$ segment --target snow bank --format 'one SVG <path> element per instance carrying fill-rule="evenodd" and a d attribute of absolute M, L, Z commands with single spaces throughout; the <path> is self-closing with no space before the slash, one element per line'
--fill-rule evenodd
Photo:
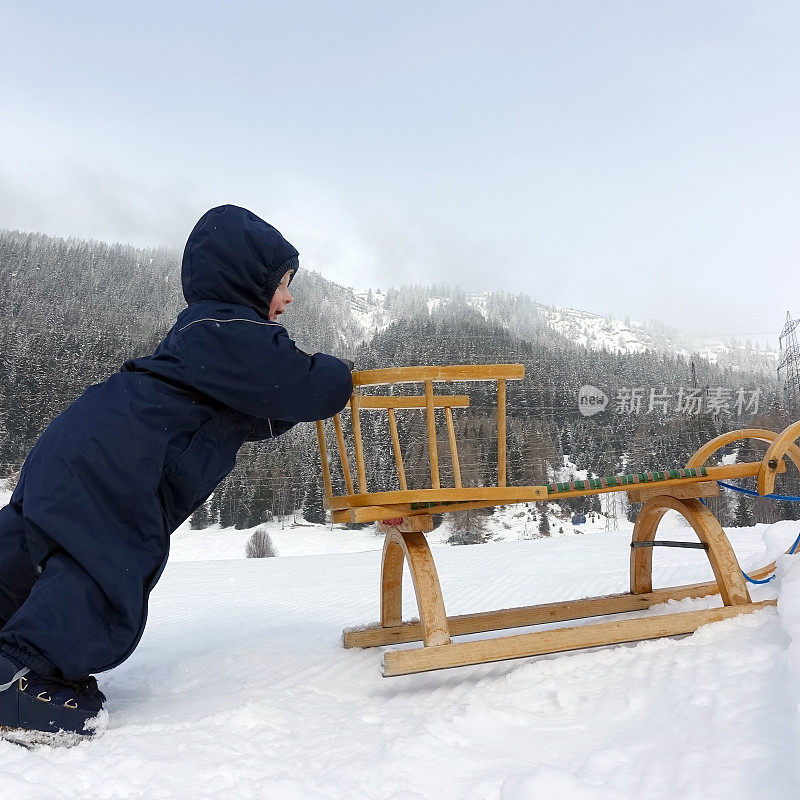
<path fill-rule="evenodd" d="M 793 765 L 800 741 L 797 731 L 796 674 L 788 666 L 785 626 L 798 620 L 798 562 L 783 568 L 781 622 L 773 608 L 706 627 L 688 637 L 389 679 L 380 677 L 380 650 L 342 650 L 341 629 L 376 619 L 380 551 L 250 560 L 173 561 L 153 594 L 148 628 L 139 648 L 126 663 L 99 678 L 108 697 L 109 725 L 104 737 L 69 750 L 25 750 L 0 741 L 0 798 L 23 800 L 149 799 L 316 800 L 499 800 L 744 799 L 796 800 L 800 792 Z M 617 591 L 626 587 L 630 535 L 616 533 L 435 549 L 448 611 L 452 614 Z M 656 554 L 656 585 L 707 580 L 711 573 L 701 552 L 673 550 Z M 741 558 L 752 556 L 764 547 L 762 531 L 739 531 L 733 541 Z M 313 531 L 293 530 L 298 547 L 312 548 Z M 405 585 L 406 615 L 416 614 L 412 587 Z M 775 596 L 775 582 L 754 590 L 755 597 Z M 704 607 L 714 600 L 684 601 L 680 608 Z"/>
<path fill-rule="evenodd" d="M 790 664 L 797 680 L 797 697 L 800 701 L 800 557 L 784 555 L 778 558 L 777 569 L 780 591 L 778 603 L 778 614 L 783 628 L 787 635 L 789 642 L 787 653 Z"/>

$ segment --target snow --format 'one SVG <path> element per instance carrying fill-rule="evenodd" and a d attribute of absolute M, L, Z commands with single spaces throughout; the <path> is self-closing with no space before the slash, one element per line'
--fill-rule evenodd
<path fill-rule="evenodd" d="M 299 510 L 296 515 L 278 518 L 244 530 L 221 529 L 216 525 L 204 530 L 191 530 L 187 521 L 177 529 L 171 539 L 170 562 L 240 559 L 244 557 L 246 544 L 256 527 L 267 530 L 278 557 L 359 552 L 382 549 L 383 541 L 374 524 L 359 530 L 348 530 L 342 526 L 312 524 L 302 520 Z M 487 534 L 494 542 L 527 540 L 541 537 L 538 531 L 538 514 L 547 513 L 552 537 L 580 533 L 602 532 L 606 530 L 606 517 L 589 513 L 586 523 L 574 528 L 570 521 L 572 514 L 563 512 L 557 504 L 551 503 L 544 507 L 536 503 L 497 507 L 493 515 L 486 518 Z M 426 536 L 432 546 L 446 544 L 452 533 L 451 519 L 446 515 L 441 526 Z M 632 523 L 620 518 L 615 524 L 622 530 L 632 530 Z M 680 516 L 670 511 L 676 521 L 683 521 Z"/>
<path fill-rule="evenodd" d="M 533 302 L 534 307 L 546 325 L 569 341 L 593 350 L 622 354 L 634 354 L 649 351 L 664 351 L 679 355 L 688 360 L 698 355 L 715 364 L 723 360 L 733 370 L 754 371 L 772 375 L 781 355 L 777 351 L 754 349 L 750 343 L 691 334 L 650 321 L 646 322 L 622 320 L 568 307 Z M 347 288 L 349 313 L 362 332 L 357 341 L 364 341 L 388 327 L 393 320 L 393 315 L 387 309 L 385 296 L 377 290 L 355 290 Z M 464 302 L 489 321 L 489 292 L 458 292 L 458 302 Z M 429 296 L 426 300 L 428 313 L 433 314 L 456 301 L 452 296 Z M 492 318 L 492 322 L 503 324 L 502 313 Z"/>
<path fill-rule="evenodd" d="M 364 341 L 386 328 L 391 323 L 385 308 L 385 296 L 381 293 L 369 291 L 353 291 L 350 312 L 362 331 L 360 341 Z"/>
<path fill-rule="evenodd" d="M 800 559 L 789 556 L 781 556 L 778 561 L 778 575 L 780 579 L 782 591 L 778 603 L 778 615 L 790 641 L 788 652 L 790 664 L 796 679 L 796 695 L 800 699 Z"/>
<path fill-rule="evenodd" d="M 380 677 L 380 650 L 343 650 L 339 639 L 343 628 L 376 620 L 380 540 L 370 531 L 331 531 L 285 525 L 270 531 L 282 557 L 249 561 L 240 556 L 248 532 L 177 532 L 171 561 L 152 596 L 148 629 L 131 659 L 99 679 L 108 696 L 109 726 L 103 737 L 74 748 L 25 750 L 0 741 L 0 797 L 18 800 L 109 798 L 243 798 L 345 798 L 353 800 L 586 798 L 592 800 L 765 797 L 776 800 L 800 797 L 798 706 L 800 684 L 800 559 L 780 558 L 778 581 L 751 588 L 755 599 L 779 596 L 779 606 L 702 628 L 692 636 L 389 679 Z M 619 531 L 434 549 L 449 612 L 454 614 L 619 591 L 626 588 L 630 531 Z M 731 539 L 744 566 L 754 567 L 795 538 L 798 522 L 731 531 Z M 656 586 L 707 580 L 712 576 L 701 551 L 664 550 L 655 555 Z M 705 607 L 719 601 L 705 599 L 658 606 L 646 614 Z M 406 617 L 415 615 L 413 589 L 405 581 Z M 685 525 L 663 533 L 668 538 L 692 537 Z"/>
<path fill-rule="evenodd" d="M 430 314 L 441 307 L 445 301 L 443 298 L 429 298 L 427 301 L 427 305 L 428 313 Z"/>
<path fill-rule="evenodd" d="M 741 343 L 734 340 L 710 339 L 701 335 L 693 336 L 679 330 L 637 321 L 621 320 L 586 311 L 560 306 L 534 303 L 547 326 L 572 342 L 596 350 L 629 354 L 651 351 L 669 351 L 690 360 L 693 355 L 700 355 L 711 363 L 718 363 L 721 357 L 727 357 L 733 370 L 741 369 L 744 364 L 769 372 L 775 369 L 779 360 L 779 353 L 772 351 L 753 350 L 749 342 Z M 466 302 L 488 319 L 487 293 L 473 293 L 466 296 Z M 429 311 L 441 304 L 441 300 L 432 305 L 429 300 Z"/>
<path fill-rule="evenodd" d="M 377 536 L 374 526 L 358 531 L 352 531 L 320 525 L 283 523 L 283 530 L 279 521 L 257 526 L 266 528 L 278 556 L 312 555 L 332 553 L 347 553 L 381 549 L 383 540 Z M 256 528 L 249 528 L 241 531 L 229 530 L 220 531 L 216 525 L 208 529 L 200 531 L 190 530 L 186 523 L 171 536 L 170 561 L 208 561 L 238 559 L 244 558 L 246 542 Z"/>
<path fill-rule="evenodd" d="M 557 306 L 545 310 L 548 326 L 575 343 L 597 350 L 606 350 L 617 353 L 640 353 L 653 348 L 641 331 L 635 333 L 623 322 L 587 312 Z"/>

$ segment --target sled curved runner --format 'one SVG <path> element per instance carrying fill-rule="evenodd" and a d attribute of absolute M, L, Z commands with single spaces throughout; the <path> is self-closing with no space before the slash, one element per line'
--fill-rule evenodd
<path fill-rule="evenodd" d="M 324 423 L 317 422 L 326 504 L 337 522 L 376 522 L 385 535 L 380 584 L 380 624 L 344 631 L 344 647 L 370 647 L 421 641 L 421 648 L 384 651 L 384 675 L 389 676 L 689 633 L 706 624 L 771 605 L 776 601 L 752 602 L 733 548 L 718 521 L 700 499 L 719 494 L 718 480 L 753 476 L 771 492 L 776 475 L 785 471 L 787 458 L 800 470 L 800 450 L 794 442 L 800 434 L 800 422 L 780 434 L 763 429 L 749 429 L 722 434 L 699 449 L 683 468 L 555 484 L 509 487 L 506 480 L 506 381 L 524 378 L 523 365 L 407 367 L 353 373 L 355 389 L 349 405 L 350 423 L 348 430 L 338 415 L 333 421 L 343 494 L 335 494 Z M 603 493 L 626 490 L 631 501 L 644 503 L 635 522 L 630 560 L 630 591 L 613 595 L 448 617 L 433 557 L 423 534 L 432 529 L 432 513 Z M 463 486 L 453 410 L 469 407 L 468 395 L 434 394 L 434 382 L 497 381 L 497 486 Z M 664 544 L 704 549 L 715 577 L 714 581 L 654 590 L 652 586 L 652 548 Z M 361 413 L 385 411 L 397 470 L 398 490 L 370 492 L 362 434 Z M 635 612 L 671 600 L 703 597 L 719 593 L 723 606 L 686 612 L 635 617 L 468 641 L 454 641 L 451 637 Z M 414 409 L 424 411 L 430 486 L 410 488 L 396 416 Z M 747 437 L 765 441 L 770 445 L 762 461 L 709 467 L 706 462 L 724 445 Z M 682 514 L 699 537 L 696 545 L 657 541 L 658 524 L 669 509 Z M 402 622 L 403 563 L 408 565 L 418 605 L 419 621 Z M 453 487 L 443 487 L 439 455 L 449 456 Z M 436 426 L 437 410 L 444 412 L 448 448 L 442 450 Z M 389 395 L 365 394 L 366 387 L 389 385 Z M 422 384 L 423 394 L 406 393 L 413 383 Z M 355 460 L 357 488 L 349 467 Z M 757 577 L 768 574 L 770 564 L 755 573 Z"/>
<path fill-rule="evenodd" d="M 381 573 L 381 627 L 394 627 L 402 625 L 402 584 L 404 559 L 408 562 L 418 604 L 423 643 L 427 646 L 442 646 L 450 643 L 449 629 L 437 573 L 429 547 L 422 532 L 402 532 L 392 527 L 385 535 Z"/>

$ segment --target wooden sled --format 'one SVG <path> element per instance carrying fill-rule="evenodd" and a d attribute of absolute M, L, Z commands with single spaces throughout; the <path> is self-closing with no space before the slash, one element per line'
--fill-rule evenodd
<path fill-rule="evenodd" d="M 760 494 L 772 493 L 776 476 L 786 470 L 786 457 L 800 470 L 799 421 L 779 434 L 765 429 L 746 429 L 723 434 L 700 448 L 681 469 L 554 484 L 508 487 L 506 479 L 506 381 L 525 377 L 522 364 L 433 367 L 410 367 L 354 372 L 349 432 L 338 415 L 333 420 L 344 494 L 335 495 L 324 422 L 317 423 L 326 505 L 337 522 L 376 522 L 385 536 L 380 579 L 380 624 L 343 631 L 344 647 L 371 647 L 422 641 L 422 647 L 384 651 L 384 676 L 391 676 L 691 633 L 701 626 L 777 603 L 773 600 L 753 602 L 734 551 L 720 523 L 700 499 L 720 494 L 717 480 L 756 476 Z M 643 502 L 635 524 L 630 548 L 630 591 L 618 594 L 448 617 L 433 557 L 424 534 L 434 528 L 431 514 L 532 501 L 547 501 L 624 490 L 632 502 Z M 497 381 L 497 486 L 463 487 L 452 410 L 469 406 L 469 396 L 434 394 L 434 382 Z M 659 545 L 688 546 L 656 540 L 657 527 L 668 509 L 682 514 L 698 536 L 698 543 L 689 545 L 705 550 L 715 578 L 709 582 L 654 590 L 652 584 L 652 549 Z M 361 427 L 361 412 L 386 411 L 400 489 L 396 491 L 369 491 Z M 633 612 L 673 600 L 717 595 L 721 597 L 722 607 L 608 621 L 454 643 L 451 637 Z M 395 414 L 412 409 L 425 410 L 431 486 L 409 490 Z M 750 437 L 770 444 L 762 461 L 707 467 L 709 459 L 724 445 Z M 454 487 L 441 486 L 436 410 L 444 411 Z M 420 621 L 402 622 L 403 563 L 407 563 L 416 594 Z M 422 384 L 423 394 L 366 394 L 363 389 L 386 384 L 395 390 L 401 384 Z M 774 569 L 774 562 L 753 573 L 755 579 L 763 578 Z M 356 463 L 357 490 L 350 469 L 351 454 Z"/>

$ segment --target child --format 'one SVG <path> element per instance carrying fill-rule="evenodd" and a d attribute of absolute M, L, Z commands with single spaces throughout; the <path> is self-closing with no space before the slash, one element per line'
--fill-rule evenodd
<path fill-rule="evenodd" d="M 91 673 L 111 669 L 127 658 L 139 642 L 146 620 L 148 596 L 166 566 L 170 534 L 202 504 L 234 466 L 237 451 L 244 442 L 277 437 L 298 422 L 328 418 L 344 408 L 352 389 L 349 365 L 327 354 L 307 355 L 298 349 L 277 320 L 292 300 L 289 284 L 298 267 L 298 252 L 277 230 L 244 208 L 228 205 L 208 210 L 191 232 L 182 258 L 182 289 L 188 305 L 152 356 L 129 360 L 104 383 L 93 385 L 49 425 L 30 452 L 8 506 L 0 510 L 0 728 L 36 731 L 37 740 L 57 740 L 58 731 L 89 736 L 105 699 Z"/>

